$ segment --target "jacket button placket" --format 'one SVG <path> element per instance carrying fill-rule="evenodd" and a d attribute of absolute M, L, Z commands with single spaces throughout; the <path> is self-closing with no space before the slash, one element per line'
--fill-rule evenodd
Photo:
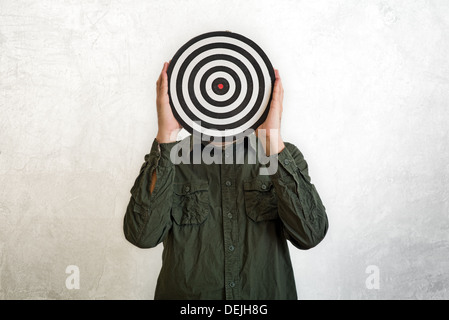
<path fill-rule="evenodd" d="M 239 299 L 239 276 L 238 241 L 238 231 L 236 217 L 236 197 L 237 189 L 235 171 L 235 164 L 225 164 L 224 159 L 227 153 L 223 152 L 223 163 L 220 167 L 221 169 L 222 197 L 223 226 L 225 270 L 225 288 L 226 300 L 230 300 Z"/>

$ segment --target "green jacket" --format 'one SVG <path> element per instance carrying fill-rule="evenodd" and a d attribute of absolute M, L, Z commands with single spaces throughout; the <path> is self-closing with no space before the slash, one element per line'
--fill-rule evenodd
<path fill-rule="evenodd" d="M 328 221 L 324 206 L 308 174 L 308 167 L 301 152 L 293 144 L 285 143 L 285 147 L 276 157 L 278 167 L 276 173 L 271 175 L 261 175 L 258 169 L 262 166 L 257 156 L 250 158 L 258 152 L 253 140 L 245 138 L 243 142 L 233 144 L 222 152 L 222 148 L 212 148 L 212 155 L 218 154 L 223 163 L 201 164 L 186 163 L 174 164 L 170 159 L 170 151 L 179 142 L 159 144 L 154 140 L 150 153 L 145 156 L 145 160 L 131 190 L 131 197 L 124 219 L 124 233 L 127 240 L 141 248 L 152 248 L 163 242 L 162 266 L 157 283 L 154 299 L 297 299 L 294 277 L 287 240 L 300 250 L 314 247 L 324 238 L 328 228 Z M 155 169 L 157 177 L 155 188 L 150 195 L 151 176 Z M 245 162 L 239 164 L 235 158 L 243 151 Z M 233 158 L 233 163 L 229 164 L 229 158 Z M 205 148 L 201 143 L 200 150 Z M 256 158 L 251 162 L 246 160 Z"/>

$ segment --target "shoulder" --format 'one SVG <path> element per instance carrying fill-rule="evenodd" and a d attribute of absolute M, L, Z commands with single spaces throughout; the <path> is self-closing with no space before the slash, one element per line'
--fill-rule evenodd
<path fill-rule="evenodd" d="M 303 159 L 304 157 L 302 153 L 297 147 L 297 146 L 289 142 L 284 142 L 285 147 L 291 155 L 295 160 L 298 159 Z"/>
<path fill-rule="evenodd" d="M 307 180 L 310 181 L 310 177 L 308 175 L 308 164 L 304 157 L 302 153 L 294 144 L 286 142 L 284 142 L 285 146 L 285 148 L 291 156 L 295 162 L 297 167 L 298 167 L 302 174 L 306 176 Z"/>

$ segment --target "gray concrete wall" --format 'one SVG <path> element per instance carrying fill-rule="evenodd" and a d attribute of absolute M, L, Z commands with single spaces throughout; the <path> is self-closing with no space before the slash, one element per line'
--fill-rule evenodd
<path fill-rule="evenodd" d="M 201 33 L 217 30 L 229 30 L 246 35 L 261 46 L 281 73 L 285 90 L 282 137 L 300 148 L 309 163 L 311 176 L 325 203 L 330 221 L 329 236 L 317 247 L 309 251 L 291 250 L 300 299 L 416 299 L 449 298 L 449 220 L 449 1 L 376 0 L 304 1 L 143 1 L 23 1 L 1 0 L 0 9 L 0 299 L 152 299 L 161 260 L 162 245 L 150 250 L 137 249 L 125 241 L 122 231 L 122 221 L 132 184 L 156 134 L 155 83 L 162 66 L 185 41 Z M 68 289 L 65 283 L 76 284 L 74 270 L 79 270 L 79 289 Z"/>

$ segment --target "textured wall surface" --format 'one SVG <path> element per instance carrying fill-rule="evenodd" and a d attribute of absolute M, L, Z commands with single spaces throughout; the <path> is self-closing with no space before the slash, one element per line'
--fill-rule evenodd
<path fill-rule="evenodd" d="M 305 155 L 313 181 L 321 195 L 330 219 L 330 228 L 327 238 L 317 247 L 308 251 L 291 250 L 300 299 L 449 299 L 449 2 L 445 0 L 423 1 L 400 0 L 276 1 L 184 1 L 164 0 L 32 1 L 0 0 L 0 299 L 152 299 L 161 260 L 162 245 L 150 250 L 138 249 L 124 240 L 122 222 L 132 184 L 156 134 L 155 83 L 162 66 L 184 42 L 201 33 L 216 30 L 229 30 L 246 35 L 261 46 L 281 73 L 285 90 L 283 128 L 284 139 L 297 145 Z M 68 290 L 66 269 L 70 264 L 79 267 L 80 288 Z M 379 287 L 370 286 L 377 276 Z M 369 274 L 371 266 L 380 273 Z"/>

